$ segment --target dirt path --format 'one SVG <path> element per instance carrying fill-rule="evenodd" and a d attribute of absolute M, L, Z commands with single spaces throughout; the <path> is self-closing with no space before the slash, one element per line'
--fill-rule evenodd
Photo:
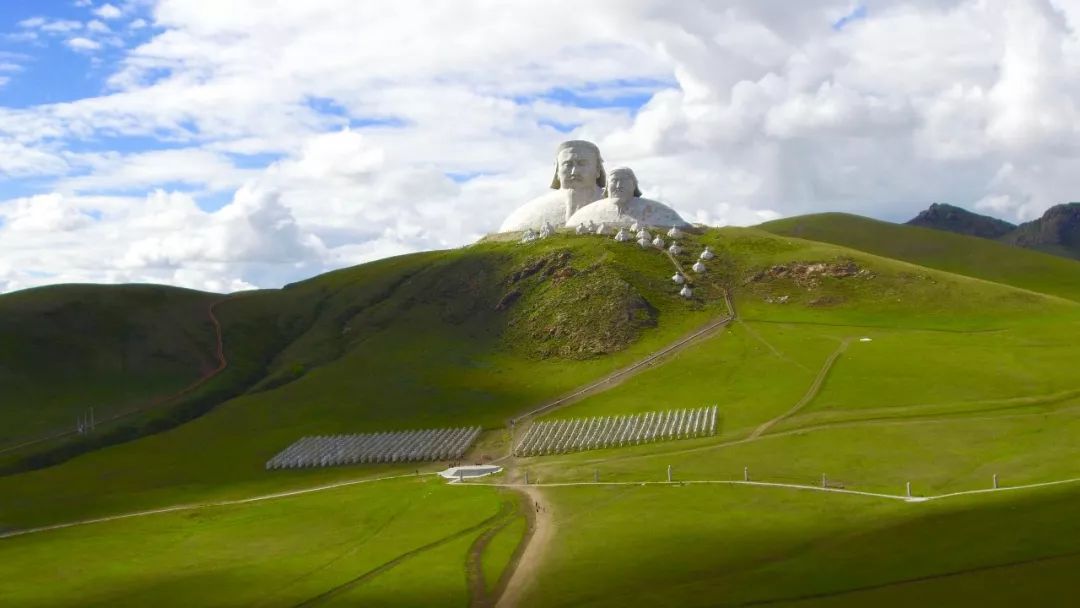
<path fill-rule="evenodd" d="M 15 537 L 29 534 L 138 517 L 167 513 L 223 506 L 240 505 L 284 498 L 335 489 L 358 484 L 410 477 L 416 477 L 415 473 L 351 480 L 295 490 L 281 492 L 240 499 L 184 504 L 154 509 L 81 520 L 64 523 L 0 533 L 0 539 Z M 424 473 L 427 475 L 435 473 Z"/>
<path fill-rule="evenodd" d="M 840 346 L 829 357 L 815 378 L 807 392 L 790 410 L 778 416 L 759 425 L 747 439 L 753 440 L 759 437 L 775 424 L 795 414 L 799 411 L 816 397 L 833 365 L 848 347 L 852 339 L 850 337 L 842 340 Z"/>
<path fill-rule="evenodd" d="M 296 607 L 313 606 L 321 604 L 377 576 L 414 557 L 490 526 L 499 520 L 506 517 L 510 511 L 505 504 L 498 513 L 477 524 L 450 534 L 439 539 L 404 553 L 362 574 L 323 593 L 297 604 Z"/>
<path fill-rule="evenodd" d="M 509 511 L 506 517 L 493 525 L 476 539 L 467 553 L 466 564 L 467 581 L 470 608 L 492 608 L 504 589 L 528 541 L 534 518 L 532 500 L 522 492 L 516 501 L 518 509 Z M 518 515 L 526 516 L 528 529 L 490 593 L 483 571 L 483 555 L 491 541 L 501 532 L 515 521 Z"/>
<path fill-rule="evenodd" d="M 596 381 L 575 390 L 569 394 L 538 406 L 509 420 L 515 428 L 521 422 L 533 417 L 560 409 L 591 395 L 611 389 L 661 358 L 679 352 L 699 340 L 709 336 L 730 323 L 737 317 L 729 295 L 725 293 L 725 303 L 729 313 L 707 323 L 702 327 L 668 345 L 629 365 L 613 372 Z"/>
<path fill-rule="evenodd" d="M 167 395 L 159 396 L 125 411 L 100 419 L 96 424 L 103 424 L 116 421 L 145 410 L 172 402 L 196 390 L 225 370 L 228 364 L 224 350 L 222 326 L 215 313 L 215 308 L 233 297 L 229 296 L 211 303 L 207 310 L 207 315 L 214 329 L 214 337 L 215 341 L 214 356 L 217 361 L 217 366 L 212 370 L 203 373 L 194 381 L 180 390 Z M 0 454 L 13 451 L 45 442 L 70 436 L 76 435 L 77 431 L 73 429 L 37 438 L 8 446 L 0 447 Z"/>
<path fill-rule="evenodd" d="M 536 572 L 547 551 L 555 532 L 553 507 L 545 498 L 541 490 L 535 486 L 515 486 L 514 489 L 521 491 L 528 497 L 527 511 L 533 513 L 527 535 L 525 549 L 515 563 L 511 563 L 512 572 L 496 604 L 496 608 L 514 608 L 519 605 L 522 597 L 536 578 Z"/>

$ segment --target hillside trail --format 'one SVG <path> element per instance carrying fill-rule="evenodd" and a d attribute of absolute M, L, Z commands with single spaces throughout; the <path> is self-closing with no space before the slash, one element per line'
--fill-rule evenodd
<path fill-rule="evenodd" d="M 663 347 L 628 365 L 574 390 L 568 394 L 535 407 L 509 420 L 512 427 L 517 429 L 520 423 L 534 417 L 561 409 L 585 398 L 614 388 L 663 357 L 677 353 L 697 342 L 710 336 L 737 319 L 737 313 L 729 295 L 725 290 L 724 297 L 727 314 L 711 321 Z"/>
<path fill-rule="evenodd" d="M 215 507 L 243 505 L 325 491 L 360 484 L 397 479 L 418 477 L 416 472 L 396 475 L 349 480 L 316 486 L 237 499 L 191 503 L 85 519 L 62 523 L 5 532 L 0 532 L 0 540 L 29 534 L 132 518 Z M 423 473 L 423 475 L 433 475 L 436 473 Z"/>
<path fill-rule="evenodd" d="M 204 372 L 194 381 L 176 392 L 160 396 L 116 414 L 100 419 L 96 424 L 103 424 L 117 421 L 146 410 L 169 403 L 193 392 L 227 369 L 228 363 L 224 350 L 223 335 L 221 324 L 215 313 L 215 308 L 219 305 L 234 298 L 236 296 L 226 296 L 210 304 L 207 309 L 207 316 L 213 327 L 215 344 L 214 349 L 214 357 L 217 363 L 216 367 L 210 371 Z M 72 429 L 7 446 L 0 447 L 0 454 L 13 451 L 45 442 L 78 434 L 78 430 Z"/>
<path fill-rule="evenodd" d="M 513 608 L 519 605 L 524 594 L 535 580 L 538 567 L 543 561 L 556 531 L 553 509 L 537 486 L 515 486 L 512 488 L 525 494 L 528 498 L 528 509 L 533 514 L 525 542 L 525 547 L 519 558 L 506 567 L 512 572 L 494 608 Z"/>
<path fill-rule="evenodd" d="M 839 346 L 829 357 L 820 370 L 806 393 L 791 409 L 784 413 L 759 425 L 747 439 L 752 440 L 757 439 L 770 428 L 781 421 L 794 415 L 814 399 L 820 391 L 828 374 L 835 363 L 847 349 L 853 338 L 847 337 L 841 341 Z"/>

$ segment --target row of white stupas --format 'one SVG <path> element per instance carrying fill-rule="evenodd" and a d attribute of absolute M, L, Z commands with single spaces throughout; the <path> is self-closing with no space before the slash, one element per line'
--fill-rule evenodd
<path fill-rule="evenodd" d="M 657 201 L 642 197 L 636 177 L 631 169 L 622 167 L 605 172 L 599 149 L 594 143 L 581 140 L 565 141 L 557 147 L 555 173 L 551 185 L 553 191 L 533 199 L 512 212 L 501 225 L 500 232 L 535 230 L 550 232 L 559 227 L 588 227 L 595 231 L 598 225 L 612 230 L 637 225 L 643 227 L 686 228 L 691 227 L 673 209 Z"/>

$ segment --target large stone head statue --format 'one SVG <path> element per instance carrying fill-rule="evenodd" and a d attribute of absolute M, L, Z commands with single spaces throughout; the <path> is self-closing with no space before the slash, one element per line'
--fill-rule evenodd
<path fill-rule="evenodd" d="M 593 143 L 582 140 L 569 140 L 561 143 L 557 148 L 556 157 L 555 173 L 551 185 L 551 189 L 574 189 L 598 187 L 603 188 L 606 183 L 605 173 L 601 156 L 598 147 Z"/>
<path fill-rule="evenodd" d="M 563 141 L 556 150 L 555 172 L 551 184 L 553 190 L 539 196 L 518 207 L 504 221 L 499 232 L 538 230 L 547 224 L 561 228 L 574 212 L 601 198 L 606 179 L 603 163 L 598 147 L 591 142 L 580 140 Z"/>

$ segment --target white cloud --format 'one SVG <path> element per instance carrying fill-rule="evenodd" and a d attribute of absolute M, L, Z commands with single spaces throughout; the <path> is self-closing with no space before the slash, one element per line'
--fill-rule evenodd
<path fill-rule="evenodd" d="M 102 47 L 99 42 L 83 37 L 77 37 L 66 40 L 67 46 L 76 51 L 93 51 L 98 50 Z"/>
<path fill-rule="evenodd" d="M 108 20 L 117 19 L 124 15 L 121 9 L 111 4 L 107 3 L 91 11 L 100 18 Z"/>
<path fill-rule="evenodd" d="M 70 32 L 81 29 L 83 25 L 81 22 L 72 20 L 55 20 L 53 21 L 48 21 L 38 26 L 40 30 L 44 32 L 61 34 Z"/>
<path fill-rule="evenodd" d="M 92 20 L 86 23 L 86 30 L 97 33 L 109 33 L 111 30 L 108 25 L 103 22 L 99 20 Z"/>
<path fill-rule="evenodd" d="M 147 189 L 166 184 L 181 184 L 211 191 L 219 191 L 237 188 L 246 180 L 254 176 L 255 171 L 238 169 L 222 154 L 198 148 L 183 148 L 130 154 L 100 153 L 69 154 L 68 162 L 86 174 L 61 179 L 57 184 L 60 189 L 83 192 L 89 191 Z"/>
<path fill-rule="evenodd" d="M 0 174 L 57 176 L 48 186 L 81 210 L 89 199 L 102 206 L 100 218 L 71 230 L 44 255 L 37 244 L 19 240 L 24 261 L 53 277 L 8 277 L 7 285 L 79 276 L 84 280 L 159 280 L 192 286 L 277 285 L 320 270 L 417 249 L 458 246 L 494 229 L 512 208 L 547 189 L 554 146 L 562 139 L 585 137 L 599 142 L 608 163 L 633 165 L 647 195 L 667 202 L 697 222 L 744 224 L 799 213 L 837 209 L 902 220 L 934 200 L 972 206 L 1015 220 L 1033 218 L 1050 205 L 1076 198 L 1075 168 L 1080 162 L 1080 37 L 1080 5 L 1062 0 L 919 0 L 868 4 L 865 17 L 834 25 L 856 7 L 850 0 L 791 4 L 786 0 L 584 2 L 435 4 L 409 1 L 375 5 L 334 0 L 281 3 L 162 0 L 153 7 L 154 37 L 126 53 L 101 96 L 23 109 L 0 108 Z M 119 152 L 74 152 L 66 144 L 128 137 L 165 140 L 169 149 Z M 232 202 L 214 213 L 201 211 L 192 196 L 238 190 Z M 73 24 L 38 18 L 23 21 L 23 30 L 57 32 Z M 103 198 L 106 192 L 152 192 L 157 187 L 181 187 L 194 192 Z M 649 99 L 637 113 L 603 104 L 627 96 Z M 70 265 L 72 259 L 97 259 L 98 269 Z M 80 44 L 114 44 L 101 37 Z M 272 233 L 279 246 L 259 237 Z"/>
<path fill-rule="evenodd" d="M 48 21 L 44 17 L 38 16 L 29 18 L 25 19 L 18 22 L 19 27 L 30 29 L 35 29 L 40 27 Z"/>

